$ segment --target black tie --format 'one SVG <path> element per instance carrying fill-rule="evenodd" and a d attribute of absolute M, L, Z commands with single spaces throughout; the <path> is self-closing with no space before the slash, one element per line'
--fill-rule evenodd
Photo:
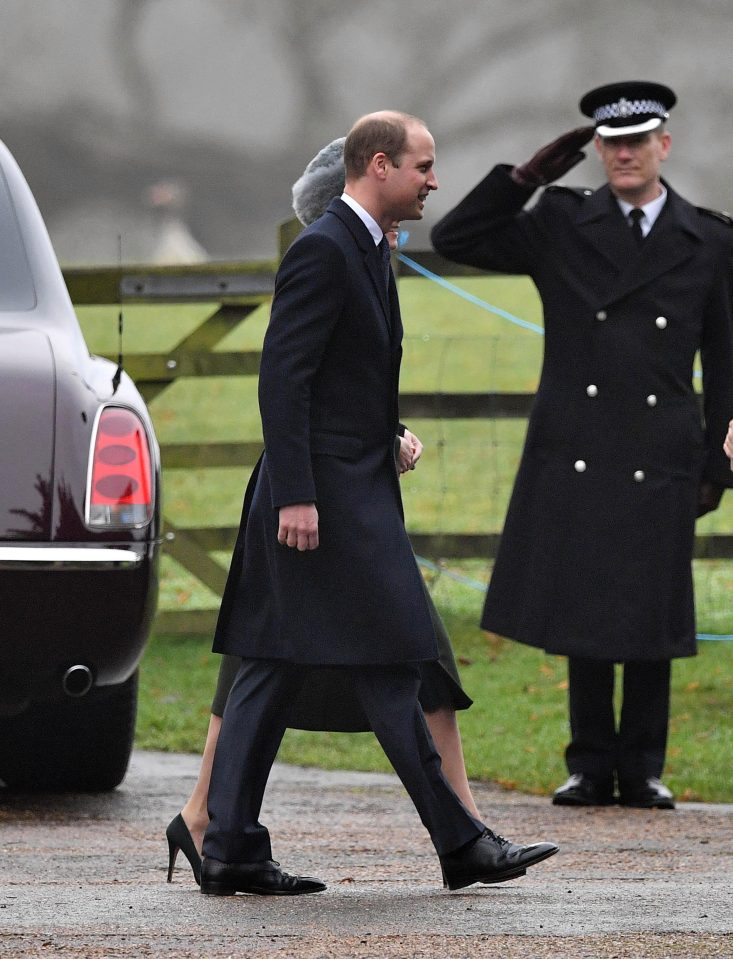
<path fill-rule="evenodd" d="M 634 208 L 628 213 L 631 220 L 631 230 L 637 245 L 641 246 L 643 242 L 644 238 L 641 227 L 641 220 L 644 216 L 644 211 L 639 208 Z"/>
<path fill-rule="evenodd" d="M 380 252 L 384 276 L 385 288 L 388 292 L 389 287 L 389 283 L 391 263 L 391 253 L 388 241 L 385 234 L 380 242 L 378 246 Z"/>

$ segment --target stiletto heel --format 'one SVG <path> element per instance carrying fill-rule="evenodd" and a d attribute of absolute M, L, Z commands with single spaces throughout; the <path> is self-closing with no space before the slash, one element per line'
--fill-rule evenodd
<path fill-rule="evenodd" d="M 171 883 L 174 868 L 179 848 L 173 839 L 172 839 L 167 835 L 169 855 L 169 862 L 168 867 L 167 882 Z"/>
<path fill-rule="evenodd" d="M 196 882 L 199 886 L 201 882 L 201 858 L 196 848 L 188 828 L 182 817 L 179 813 L 169 824 L 166 830 L 169 854 L 169 859 L 167 880 L 170 884 L 172 880 L 173 871 L 179 850 L 185 855 L 191 867 Z"/>

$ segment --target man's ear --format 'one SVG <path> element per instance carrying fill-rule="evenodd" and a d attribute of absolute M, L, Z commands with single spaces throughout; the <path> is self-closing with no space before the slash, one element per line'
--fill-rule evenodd
<path fill-rule="evenodd" d="M 662 145 L 662 149 L 661 162 L 664 162 L 668 157 L 671 146 L 672 139 L 669 131 L 665 130 L 661 137 Z"/>
<path fill-rule="evenodd" d="M 374 169 L 375 173 L 380 180 L 386 179 L 388 167 L 392 163 L 386 153 L 382 152 L 377 152 L 372 158 L 371 165 Z"/>

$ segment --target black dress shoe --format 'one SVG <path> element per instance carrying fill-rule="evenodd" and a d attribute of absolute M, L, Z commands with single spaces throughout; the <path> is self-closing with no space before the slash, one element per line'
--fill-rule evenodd
<path fill-rule="evenodd" d="M 326 889 L 326 885 L 316 878 L 292 876 L 282 871 L 278 863 L 270 860 L 250 863 L 227 863 L 206 857 L 202 862 L 201 879 L 201 893 L 209 895 L 231 896 L 238 892 L 260 895 L 292 896 L 319 892 Z"/>
<path fill-rule="evenodd" d="M 440 857 L 444 886 L 452 890 L 459 889 L 478 882 L 488 884 L 500 882 L 523 876 L 527 868 L 548 858 L 558 852 L 558 846 L 550 842 L 536 843 L 528 846 L 516 845 L 487 829 L 480 838 L 467 847 Z"/>
<path fill-rule="evenodd" d="M 612 783 L 603 783 L 595 780 L 581 773 L 573 773 L 567 781 L 555 791 L 552 801 L 553 805 L 580 806 L 602 806 L 614 803 Z"/>
<path fill-rule="evenodd" d="M 672 792 L 657 777 L 652 777 L 636 782 L 620 784 L 620 804 L 624 806 L 649 809 L 653 808 L 664 809 L 675 809 L 675 804 Z"/>
<path fill-rule="evenodd" d="M 173 871 L 179 850 L 184 853 L 189 862 L 196 882 L 200 885 L 201 877 L 201 860 L 187 826 L 180 813 L 170 823 L 166 830 L 169 852 L 169 862 L 167 880 L 170 884 L 172 880 Z"/>

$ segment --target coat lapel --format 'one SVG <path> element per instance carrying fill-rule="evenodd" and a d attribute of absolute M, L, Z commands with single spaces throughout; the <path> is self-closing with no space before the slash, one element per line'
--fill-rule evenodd
<path fill-rule="evenodd" d="M 389 324 L 390 316 L 386 285 L 384 281 L 384 276 L 381 255 L 379 248 L 374 244 L 373 239 L 370 234 L 371 250 L 367 251 L 365 258 L 366 267 L 376 290 L 378 297 L 386 318 Z"/>
<path fill-rule="evenodd" d="M 403 331 L 396 281 L 392 271 L 390 271 L 389 288 L 389 316 L 391 332 L 391 340 L 393 351 L 397 351 L 401 346 Z"/>
<path fill-rule="evenodd" d="M 603 187 L 586 203 L 577 220 L 580 232 L 616 269 L 610 277 L 604 300 L 609 304 L 624 298 L 640 287 L 679 267 L 693 256 L 701 236 L 692 215 L 693 208 L 665 183 L 668 194 L 664 208 L 640 249 L 636 245 L 630 230 L 608 186 Z"/>
<path fill-rule="evenodd" d="M 391 329 L 389 303 L 383 277 L 381 257 L 379 250 L 365 225 L 353 210 L 338 197 L 329 204 L 328 211 L 333 213 L 340 218 L 348 228 L 355 240 L 364 262 L 365 269 L 372 282 L 388 328 Z"/>
<path fill-rule="evenodd" d="M 667 200 L 659 217 L 645 240 L 637 257 L 630 259 L 627 268 L 619 278 L 618 287 L 614 291 L 614 298 L 619 299 L 661 276 L 679 268 L 693 256 L 702 238 L 692 216 L 692 206 L 668 188 Z"/>
<path fill-rule="evenodd" d="M 616 202 L 608 187 L 604 186 L 589 197 L 582 207 L 576 219 L 578 234 L 594 247 L 596 251 L 614 267 L 616 275 L 622 274 L 636 251 L 635 242 Z"/>

